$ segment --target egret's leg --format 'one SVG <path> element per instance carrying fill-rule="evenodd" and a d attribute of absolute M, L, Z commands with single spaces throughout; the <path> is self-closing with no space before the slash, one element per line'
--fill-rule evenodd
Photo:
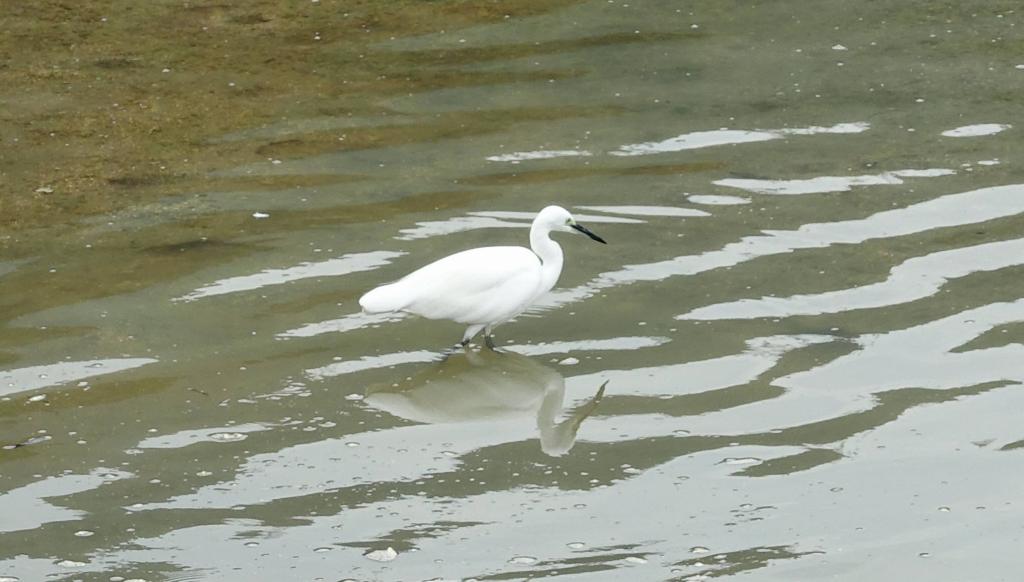
<path fill-rule="evenodd" d="M 442 351 L 438 361 L 445 361 L 453 354 L 460 349 L 468 349 L 470 340 L 485 326 L 483 325 L 471 325 L 466 330 L 461 340 L 455 344 L 447 348 Z"/>
<path fill-rule="evenodd" d="M 485 325 L 481 324 L 475 325 L 470 325 L 466 330 L 460 343 L 461 347 L 467 347 L 471 339 L 476 335 L 483 329 L 484 329 Z"/>
<path fill-rule="evenodd" d="M 496 352 L 497 348 L 493 340 L 493 327 L 489 325 L 484 328 L 484 339 L 486 347 Z"/>

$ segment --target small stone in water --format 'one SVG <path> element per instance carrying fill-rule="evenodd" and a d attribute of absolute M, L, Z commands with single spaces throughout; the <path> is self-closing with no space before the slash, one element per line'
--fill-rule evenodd
<path fill-rule="evenodd" d="M 80 530 L 73 533 L 77 537 L 89 537 L 94 536 L 95 532 L 87 530 Z"/>
<path fill-rule="evenodd" d="M 398 556 L 398 552 L 389 546 L 385 549 L 381 550 L 380 549 L 367 552 L 363 555 L 368 559 L 380 562 L 386 562 L 394 560 Z"/>
<path fill-rule="evenodd" d="M 46 400 L 47 396 L 44 394 L 40 394 L 32 396 L 28 400 L 28 402 L 37 402 L 41 401 Z"/>
<path fill-rule="evenodd" d="M 727 458 L 722 460 L 719 464 L 736 465 L 751 464 L 758 463 L 762 461 L 762 459 L 751 457 L 746 457 L 742 458 Z"/>
<path fill-rule="evenodd" d="M 567 543 L 567 547 L 571 549 L 583 549 L 586 545 L 582 542 L 572 542 L 568 544 Z"/>
<path fill-rule="evenodd" d="M 238 432 L 217 432 L 209 435 L 210 440 L 218 442 L 234 442 L 243 440 L 247 438 L 246 434 Z"/>
<path fill-rule="evenodd" d="M 627 563 L 636 564 L 646 564 L 647 560 L 644 558 L 636 556 L 630 556 L 624 559 Z"/>
<path fill-rule="evenodd" d="M 523 565 L 528 565 L 536 563 L 538 561 L 537 558 L 530 556 L 515 556 L 509 560 L 509 563 Z"/>
<path fill-rule="evenodd" d="M 57 562 L 57 565 L 63 567 L 68 568 L 72 568 L 84 566 L 87 564 L 84 562 L 80 562 L 67 559 Z"/>
<path fill-rule="evenodd" d="M 706 553 L 710 551 L 707 547 L 699 546 L 695 546 L 691 548 L 690 547 L 690 552 L 696 554 L 701 554 Z"/>
<path fill-rule="evenodd" d="M 579 360 L 573 357 L 569 357 L 557 362 L 561 365 L 575 365 L 579 364 Z"/>
<path fill-rule="evenodd" d="M 268 213 L 260 212 L 254 212 L 252 215 L 253 218 L 260 219 L 268 218 L 270 216 Z"/>

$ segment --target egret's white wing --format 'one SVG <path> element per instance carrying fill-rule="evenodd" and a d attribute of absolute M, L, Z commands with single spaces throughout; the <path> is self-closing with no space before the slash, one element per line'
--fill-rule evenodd
<path fill-rule="evenodd" d="M 490 323 L 514 316 L 527 306 L 539 286 L 541 263 L 533 252 L 523 247 L 503 246 L 477 248 L 450 255 L 423 267 L 394 283 L 379 288 L 366 295 L 362 301 L 365 309 L 369 305 L 377 310 L 403 310 L 433 319 L 449 319 L 464 323 Z"/>

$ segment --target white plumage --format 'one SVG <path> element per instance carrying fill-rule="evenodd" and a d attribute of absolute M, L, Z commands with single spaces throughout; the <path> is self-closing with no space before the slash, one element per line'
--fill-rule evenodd
<path fill-rule="evenodd" d="M 450 255 L 427 265 L 397 281 L 377 288 L 363 295 L 358 302 L 366 313 L 402 311 L 433 319 L 448 319 L 468 326 L 461 342 L 465 346 L 473 336 L 484 329 L 486 345 L 493 348 L 492 329 L 520 314 L 554 286 L 561 272 L 563 257 L 561 247 L 548 236 L 553 230 L 582 232 L 598 242 L 606 242 L 576 222 L 568 211 L 558 206 L 548 206 L 539 213 L 532 223 L 530 234 L 531 249 L 512 246 L 481 247 Z"/>

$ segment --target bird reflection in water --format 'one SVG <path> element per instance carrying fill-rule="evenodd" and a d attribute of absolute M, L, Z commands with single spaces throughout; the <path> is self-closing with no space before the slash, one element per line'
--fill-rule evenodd
<path fill-rule="evenodd" d="M 496 421 L 530 417 L 536 418 L 542 452 L 550 456 L 563 456 L 574 446 L 577 433 L 583 421 L 595 411 L 605 392 L 606 381 L 588 401 L 566 413 L 565 418 L 559 422 L 558 418 L 564 412 L 565 378 L 555 370 L 535 362 L 528 357 L 511 352 L 469 351 L 454 354 L 397 386 L 368 388 L 364 402 L 376 408 L 411 421 L 434 424 Z"/>

